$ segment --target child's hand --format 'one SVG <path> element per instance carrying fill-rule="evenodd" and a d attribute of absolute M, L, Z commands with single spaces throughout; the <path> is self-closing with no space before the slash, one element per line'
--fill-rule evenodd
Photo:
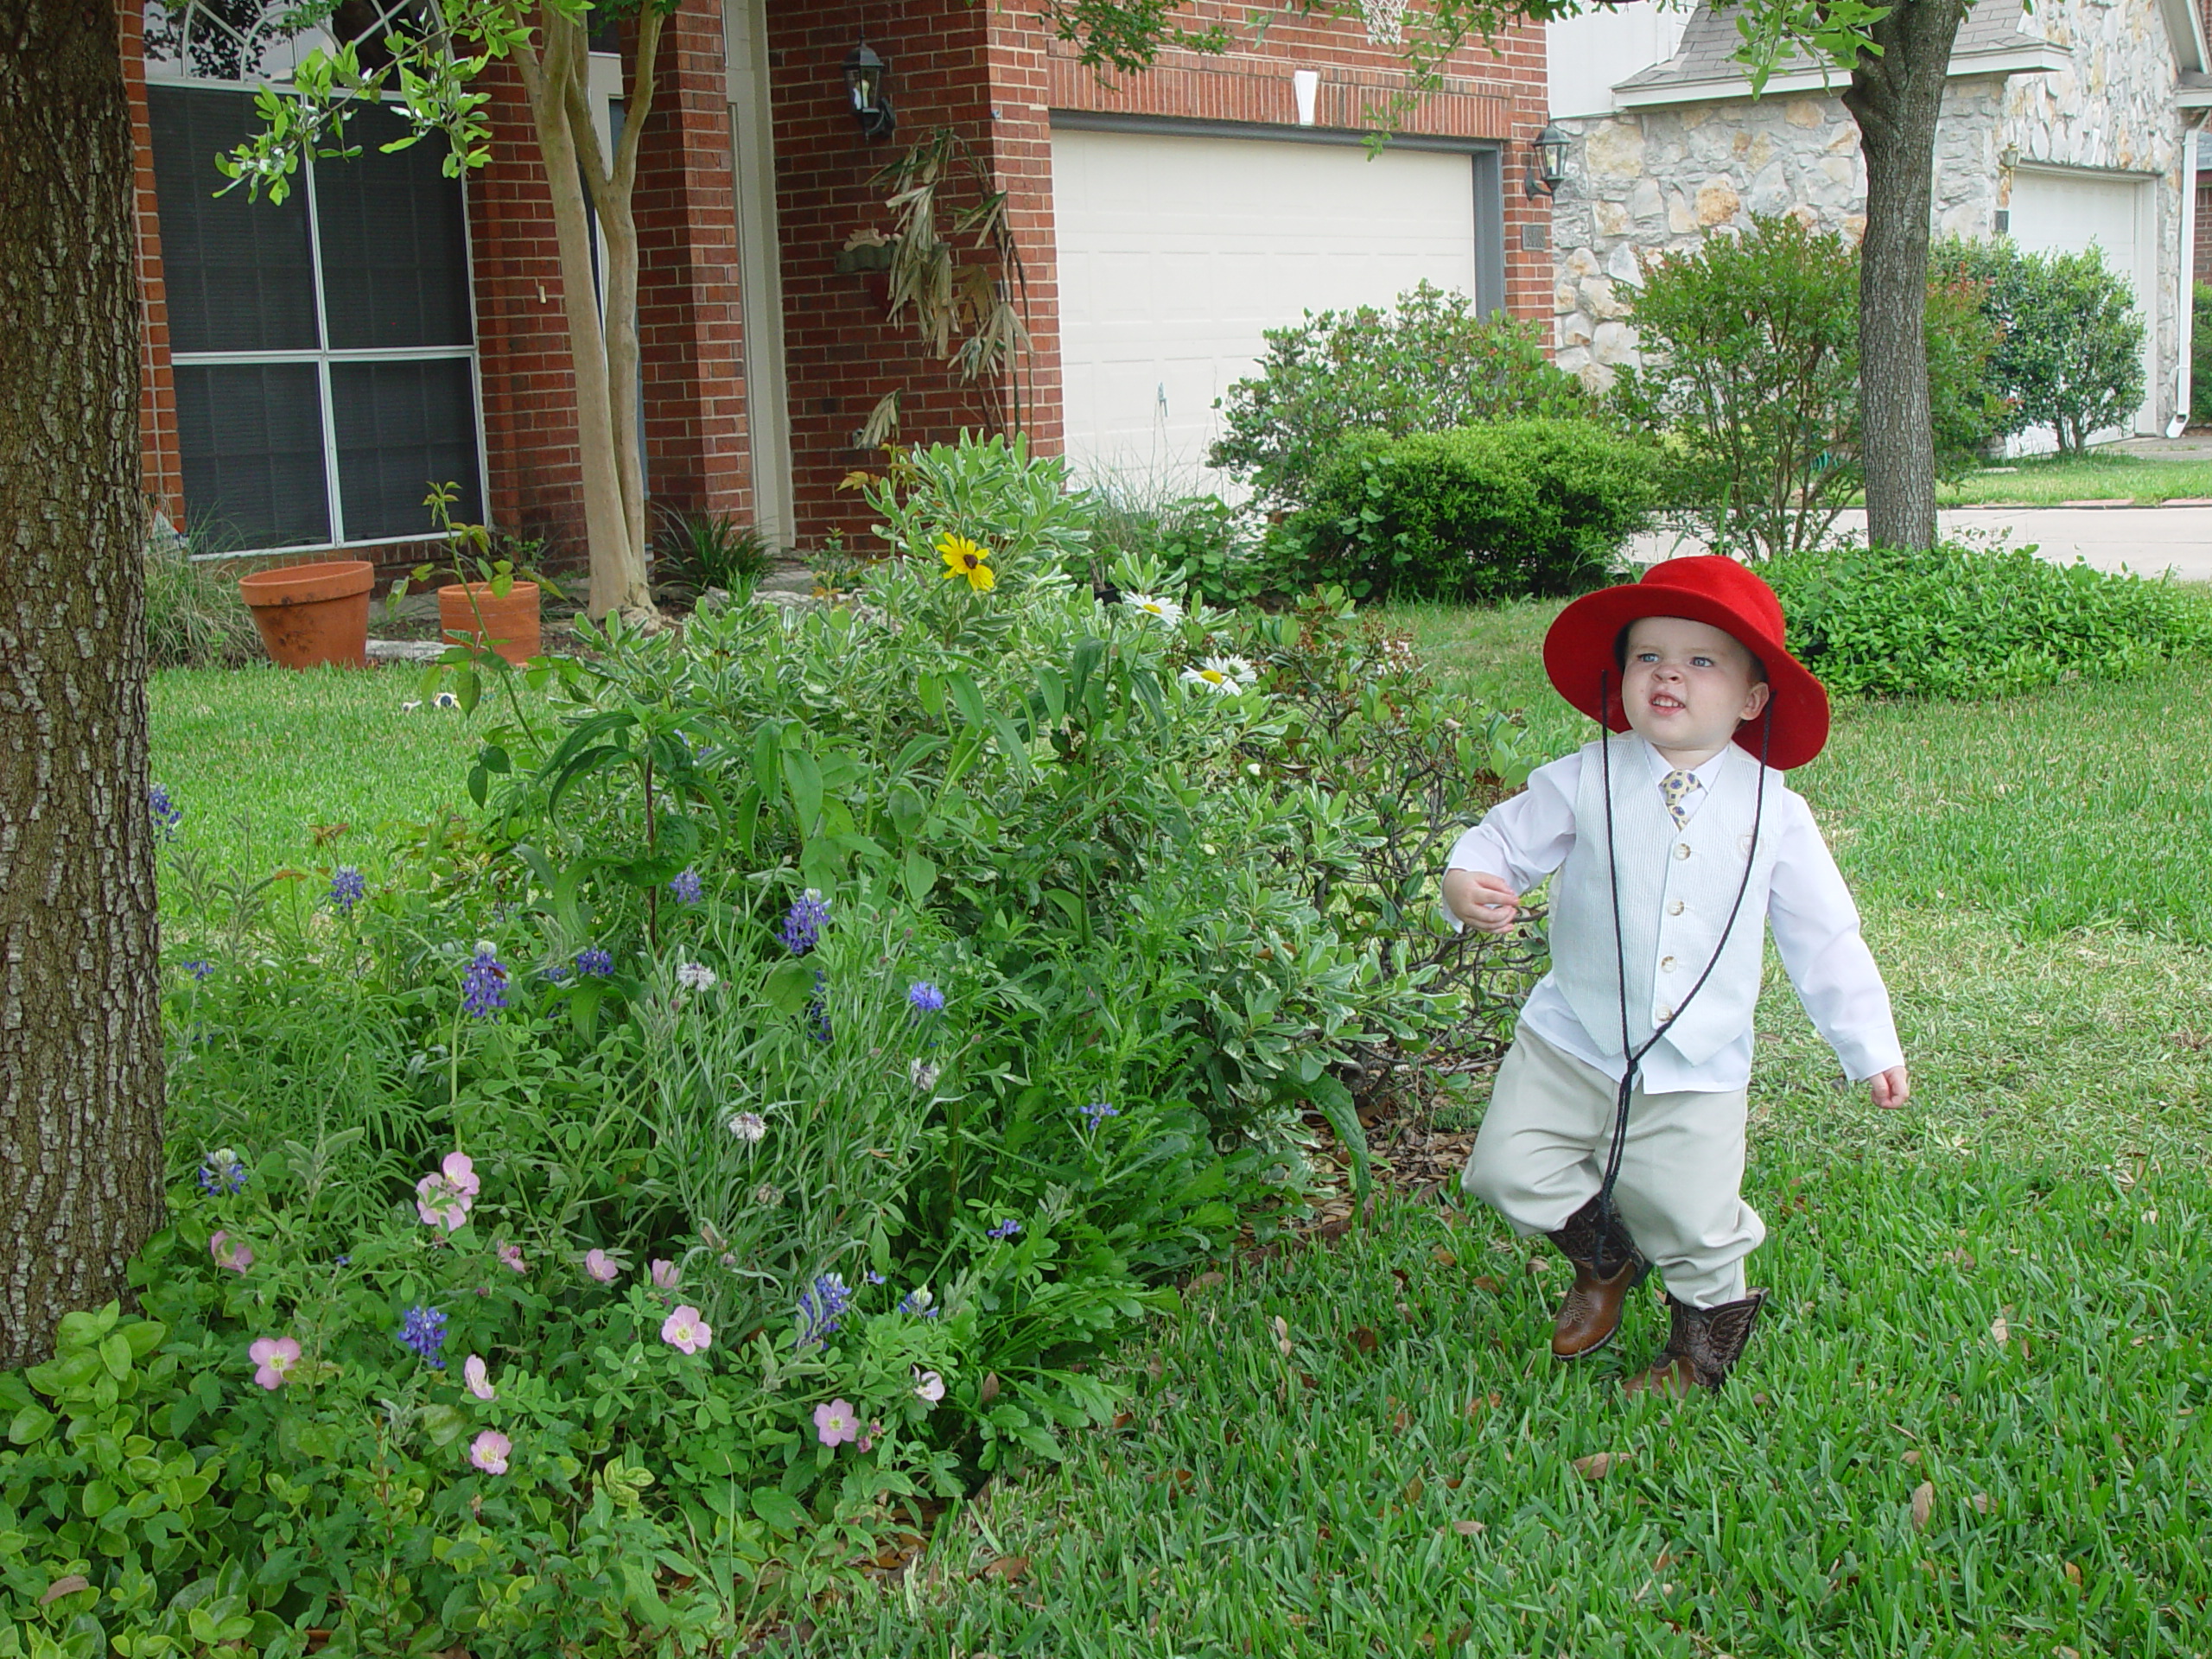
<path fill-rule="evenodd" d="M 1869 1081 L 1872 1105 L 1879 1109 L 1894 1109 L 1903 1107 L 1910 1098 L 1910 1088 L 1906 1068 L 1901 1065 L 1875 1075 Z"/>
<path fill-rule="evenodd" d="M 1454 868 L 1446 874 L 1442 891 L 1446 907 L 1460 920 L 1485 933 L 1500 934 L 1513 925 L 1517 914 L 1519 894 L 1502 879 L 1488 873 Z"/>

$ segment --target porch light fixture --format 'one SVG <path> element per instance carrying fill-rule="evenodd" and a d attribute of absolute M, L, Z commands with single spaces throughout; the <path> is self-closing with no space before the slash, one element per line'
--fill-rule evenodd
<path fill-rule="evenodd" d="M 1525 192 L 1530 197 L 1550 197 L 1565 180 L 1567 154 L 1571 140 L 1569 135 L 1549 121 L 1530 143 L 1531 156 L 1527 166 Z"/>
<path fill-rule="evenodd" d="M 850 107 L 865 138 L 872 140 L 888 137 L 895 128 L 895 118 L 886 92 L 888 65 L 864 42 L 847 55 L 842 67 Z"/>

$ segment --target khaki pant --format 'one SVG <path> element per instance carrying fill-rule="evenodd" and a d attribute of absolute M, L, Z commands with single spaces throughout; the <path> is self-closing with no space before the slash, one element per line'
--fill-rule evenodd
<path fill-rule="evenodd" d="M 1613 1198 L 1618 1212 L 1675 1299 L 1698 1307 L 1719 1306 L 1746 1294 L 1743 1261 L 1765 1237 L 1764 1224 L 1738 1193 L 1745 1160 L 1746 1091 L 1645 1093 L 1639 1085 L 1632 1099 L 1626 1143 Z M 1489 1109 L 1462 1178 L 1463 1190 L 1498 1210 L 1523 1237 L 1555 1230 L 1599 1192 L 1615 1121 L 1617 1084 L 1605 1074 L 1523 1029 L 1500 1067 Z"/>

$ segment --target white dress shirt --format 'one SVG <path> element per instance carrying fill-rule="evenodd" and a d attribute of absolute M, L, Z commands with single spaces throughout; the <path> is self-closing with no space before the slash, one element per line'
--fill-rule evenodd
<path fill-rule="evenodd" d="M 1807 804 L 1795 791 L 1769 785 L 1762 837 L 1773 836 L 1776 857 L 1766 917 L 1786 971 L 1813 1022 L 1853 1079 L 1865 1079 L 1904 1063 L 1885 988 L 1860 932 L 1858 912 Z M 1446 867 L 1490 874 L 1524 893 L 1560 868 L 1574 843 L 1582 754 L 1578 751 L 1534 772 L 1524 791 L 1498 804 L 1456 841 Z M 1691 1064 L 1662 1036 L 1641 1063 L 1640 1076 L 1646 1092 L 1733 1090 L 1748 1083 L 1754 1034 L 1749 1028 L 1700 1065 Z M 1533 989 L 1519 1016 L 1522 1024 L 1553 1046 L 1618 1079 L 1624 1060 L 1593 1041 L 1549 975 Z M 1681 802 L 1686 817 L 1694 815 L 1725 760 L 1724 753 L 1694 770 L 1700 784 Z M 1673 768 L 1649 746 L 1654 786 Z"/>

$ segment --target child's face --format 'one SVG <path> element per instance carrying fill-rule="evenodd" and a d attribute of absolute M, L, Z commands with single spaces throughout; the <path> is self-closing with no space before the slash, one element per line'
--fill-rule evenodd
<path fill-rule="evenodd" d="M 1631 728 L 1669 759 L 1694 757 L 1693 766 L 1719 752 L 1733 737 L 1739 722 L 1755 717 L 1765 705 L 1771 689 L 1758 675 L 1753 656 L 1723 629 L 1678 617 L 1638 619 L 1629 629 L 1623 675 L 1624 707 Z"/>

